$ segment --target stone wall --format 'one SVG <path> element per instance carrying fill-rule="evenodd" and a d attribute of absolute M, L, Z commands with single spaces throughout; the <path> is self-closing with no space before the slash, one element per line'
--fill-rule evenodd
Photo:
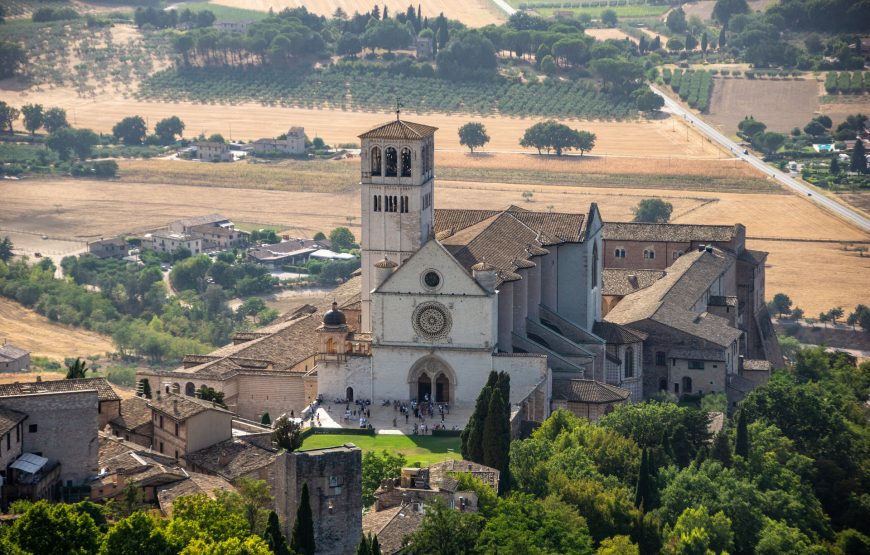
<path fill-rule="evenodd" d="M 4 397 L 0 401 L 0 406 L 27 414 L 28 418 L 24 422 L 23 451 L 34 453 L 61 463 L 61 480 L 65 483 L 69 481 L 75 484 L 80 483 L 98 472 L 98 399 L 96 390 L 55 393 L 42 393 Z"/>

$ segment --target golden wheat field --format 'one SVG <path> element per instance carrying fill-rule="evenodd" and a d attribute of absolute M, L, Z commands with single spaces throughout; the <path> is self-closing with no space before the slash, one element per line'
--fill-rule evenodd
<path fill-rule="evenodd" d="M 380 0 L 376 2 L 364 0 L 212 0 L 216 4 L 260 11 L 279 11 L 285 8 L 305 7 L 309 11 L 319 15 L 332 16 L 339 7 L 348 15 L 352 15 L 356 12 L 363 13 L 370 11 L 376 3 L 382 11 L 385 5 L 392 14 L 406 11 L 409 5 L 415 7 L 420 6 L 422 17 L 436 18 L 441 12 L 451 19 L 458 20 L 471 27 L 480 27 L 490 24 L 497 24 L 506 20 L 506 15 L 488 0 L 424 0 L 417 2 L 402 0 Z"/>

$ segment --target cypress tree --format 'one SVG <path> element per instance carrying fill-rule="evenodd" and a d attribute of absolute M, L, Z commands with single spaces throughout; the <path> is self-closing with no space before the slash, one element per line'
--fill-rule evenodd
<path fill-rule="evenodd" d="M 502 401 L 508 421 L 510 417 L 510 375 L 506 372 L 502 372 L 498 375 L 496 385 L 502 396 Z"/>
<path fill-rule="evenodd" d="M 483 429 L 486 418 L 492 391 L 491 387 L 484 387 L 481 391 L 477 399 L 474 411 L 461 435 L 461 452 L 464 459 L 476 462 L 483 464 L 482 442 L 483 434 Z"/>
<path fill-rule="evenodd" d="M 718 40 L 718 47 L 721 51 L 726 45 L 726 33 L 724 25 L 720 32 Z"/>
<path fill-rule="evenodd" d="M 739 455 L 745 459 L 749 458 L 750 444 L 745 413 L 742 409 L 738 416 L 737 429 L 735 445 L 735 455 Z"/>
<path fill-rule="evenodd" d="M 648 498 L 648 492 L 650 479 L 648 453 L 648 451 L 645 447 L 642 451 L 641 459 L 636 486 L 634 505 L 639 508 L 643 507 Z"/>
<path fill-rule="evenodd" d="M 732 462 L 731 449 L 725 430 L 723 429 L 715 436 L 710 454 L 712 458 L 721 462 L 725 467 L 730 466 Z"/>
<path fill-rule="evenodd" d="M 501 493 L 506 489 L 509 458 L 510 434 L 509 422 L 505 415 L 501 390 L 492 390 L 488 411 L 483 429 L 483 459 L 482 464 L 500 470 L 499 489 Z"/>
<path fill-rule="evenodd" d="M 142 394 L 144 398 L 148 399 L 152 399 L 152 393 L 149 380 L 144 378 L 140 382 L 142 386 Z"/>
<path fill-rule="evenodd" d="M 371 555 L 382 555 L 382 551 L 380 547 L 378 537 L 376 536 L 371 536 L 370 551 Z"/>
<path fill-rule="evenodd" d="M 264 538 L 270 550 L 276 555 L 290 555 L 290 550 L 285 537 L 281 531 L 279 519 L 275 511 L 270 511 L 267 527 L 265 531 Z"/>
<path fill-rule="evenodd" d="M 371 555 L 370 541 L 370 537 L 364 534 L 361 538 L 356 554 L 357 555 Z"/>
<path fill-rule="evenodd" d="M 314 526 L 312 511 L 310 504 L 308 487 L 306 481 L 303 485 L 295 522 L 293 527 L 291 543 L 290 547 L 296 552 L 301 555 L 314 555 L 315 551 Z"/>
<path fill-rule="evenodd" d="M 863 141 L 859 139 L 856 141 L 851 157 L 850 166 L 850 170 L 859 173 L 864 174 L 868 173 L 868 169 L 865 149 L 863 145 Z"/>

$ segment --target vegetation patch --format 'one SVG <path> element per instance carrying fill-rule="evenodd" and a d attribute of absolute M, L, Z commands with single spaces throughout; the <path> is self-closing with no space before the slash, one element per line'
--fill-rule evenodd
<path fill-rule="evenodd" d="M 385 450 L 391 453 L 403 455 L 407 459 L 408 465 L 412 466 L 416 463 L 424 466 L 448 459 L 462 459 L 459 453 L 460 443 L 459 437 L 450 437 L 395 435 L 378 435 L 318 434 L 310 436 L 304 440 L 302 450 L 318 449 L 338 446 L 347 443 L 353 443 L 365 452 L 379 452 Z"/>

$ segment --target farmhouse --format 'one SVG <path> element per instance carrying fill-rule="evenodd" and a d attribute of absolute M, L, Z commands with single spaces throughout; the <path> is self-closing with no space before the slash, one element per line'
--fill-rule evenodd
<path fill-rule="evenodd" d="M 189 236 L 200 240 L 203 252 L 218 250 L 226 250 L 246 245 L 250 234 L 241 230 L 237 230 L 233 222 L 220 214 L 207 215 L 189 218 L 174 221 L 169 224 L 169 230 L 174 233 Z"/>
<path fill-rule="evenodd" d="M 171 253 L 180 248 L 187 248 L 193 256 L 203 253 L 202 239 L 191 234 L 171 232 L 157 232 L 144 235 L 141 245 L 143 250 L 150 250 L 158 252 Z"/>
<path fill-rule="evenodd" d="M 213 27 L 220 30 L 241 33 L 246 33 L 249 27 L 257 21 L 254 20 L 245 20 L 241 21 L 218 21 L 213 24 Z"/>
<path fill-rule="evenodd" d="M 129 254 L 129 247 L 125 238 L 112 238 L 108 239 L 102 239 L 98 241 L 89 242 L 87 245 L 87 252 L 90 254 L 99 258 L 122 258 Z"/>
<path fill-rule="evenodd" d="M 210 141 L 198 141 L 192 144 L 196 149 L 197 160 L 209 162 L 229 162 L 234 160 L 228 144 L 222 142 Z"/>
<path fill-rule="evenodd" d="M 8 343 L 4 340 L 2 345 L 0 345 L 0 372 L 13 372 L 24 371 L 28 369 L 30 361 L 30 353 L 25 350 Z"/>

